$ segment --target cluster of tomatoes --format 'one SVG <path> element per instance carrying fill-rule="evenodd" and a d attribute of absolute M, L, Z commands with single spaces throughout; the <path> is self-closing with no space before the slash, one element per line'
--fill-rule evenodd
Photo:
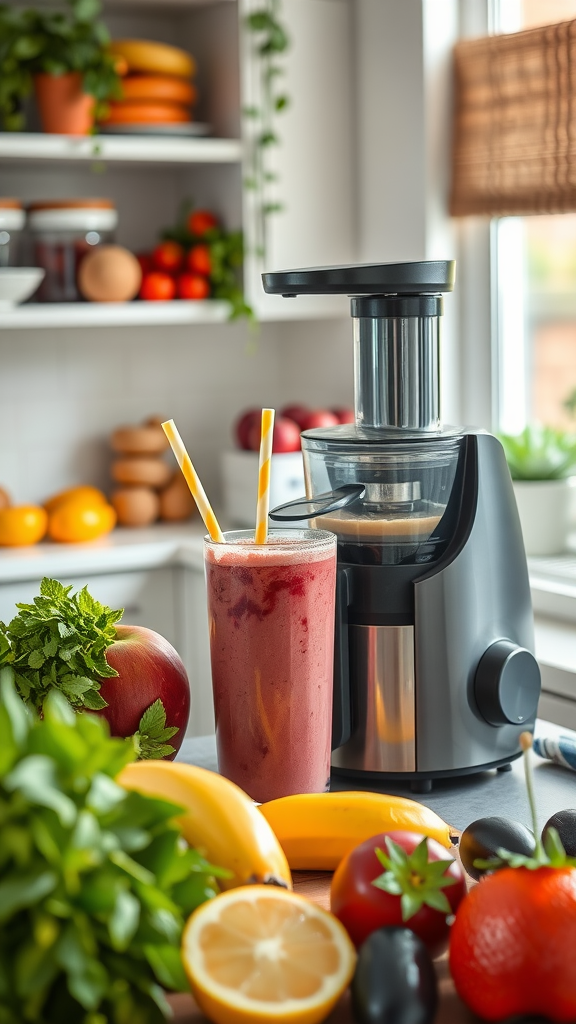
<path fill-rule="evenodd" d="M 208 210 L 194 210 L 187 219 L 187 227 L 191 235 L 200 240 L 187 250 L 177 241 L 163 241 L 150 253 L 137 255 L 142 271 L 142 281 L 139 294 L 140 299 L 151 301 L 169 301 L 174 299 L 199 300 L 208 298 L 211 293 L 210 277 L 212 270 L 212 262 L 209 243 L 203 240 L 218 224 L 216 217 Z"/>

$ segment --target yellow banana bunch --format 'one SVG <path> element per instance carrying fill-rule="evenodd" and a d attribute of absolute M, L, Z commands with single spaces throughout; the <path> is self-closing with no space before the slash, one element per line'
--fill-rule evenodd
<path fill-rule="evenodd" d="M 189 845 L 198 849 L 215 865 L 226 868 L 234 874 L 230 880 L 220 880 L 221 888 L 228 889 L 247 884 L 276 884 L 292 889 L 290 870 L 285 856 L 273 831 L 248 796 L 237 786 L 222 776 L 204 769 L 184 764 L 158 760 L 146 760 L 125 765 L 117 777 L 117 782 L 125 788 L 168 800 L 184 808 L 184 812 L 178 819 L 183 834 Z"/>
<path fill-rule="evenodd" d="M 260 805 L 260 812 L 271 826 L 280 842 L 292 870 L 334 870 L 348 852 L 365 840 L 380 833 L 396 830 L 412 831 L 435 839 L 449 849 L 452 844 L 450 827 L 429 808 L 412 800 L 401 797 L 358 791 L 287 796 Z"/>

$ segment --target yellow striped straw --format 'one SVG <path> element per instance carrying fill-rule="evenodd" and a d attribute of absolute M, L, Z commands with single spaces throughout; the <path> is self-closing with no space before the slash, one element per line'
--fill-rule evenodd
<path fill-rule="evenodd" d="M 268 535 L 268 520 L 270 493 L 270 486 L 271 464 L 273 433 L 275 409 L 262 409 L 261 436 L 259 460 L 258 496 L 256 518 L 255 543 L 260 544 L 266 544 Z"/>
<path fill-rule="evenodd" d="M 173 420 L 162 422 L 162 427 L 165 433 L 192 495 L 212 541 L 222 543 L 226 542 L 221 529 L 196 472 Z"/>

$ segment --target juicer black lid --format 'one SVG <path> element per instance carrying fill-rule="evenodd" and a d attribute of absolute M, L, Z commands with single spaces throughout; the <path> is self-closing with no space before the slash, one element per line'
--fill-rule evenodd
<path fill-rule="evenodd" d="M 452 291 L 454 287 L 456 262 L 449 260 L 438 260 L 384 264 L 363 264 L 297 269 L 285 271 L 264 273 L 262 277 L 264 291 L 270 294 L 279 294 L 285 297 L 294 297 L 300 294 L 346 294 L 351 296 L 368 295 L 411 295 L 434 294 Z"/>

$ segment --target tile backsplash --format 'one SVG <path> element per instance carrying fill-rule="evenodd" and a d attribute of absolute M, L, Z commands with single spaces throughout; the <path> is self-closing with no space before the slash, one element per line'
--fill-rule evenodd
<path fill-rule="evenodd" d="M 41 501 L 62 488 L 85 482 L 111 490 L 109 434 L 117 425 L 137 423 L 151 414 L 173 417 L 177 424 L 203 482 L 215 505 L 220 502 L 219 453 L 232 445 L 232 423 L 240 411 L 251 406 L 276 405 L 299 400 L 313 405 L 348 404 L 352 401 L 352 341 L 349 321 L 334 320 L 302 323 L 264 324 L 256 335 L 244 324 L 157 328 L 103 328 L 0 332 L 0 485 L 8 490 L 15 504 Z"/>

